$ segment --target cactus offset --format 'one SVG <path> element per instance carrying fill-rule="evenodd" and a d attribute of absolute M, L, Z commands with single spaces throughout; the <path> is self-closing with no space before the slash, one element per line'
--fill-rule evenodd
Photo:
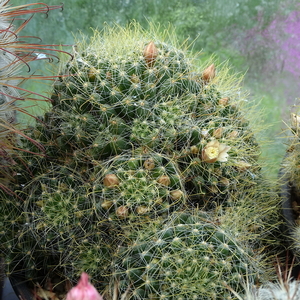
<path fill-rule="evenodd" d="M 101 182 L 96 181 L 94 188 L 95 197 L 100 201 L 102 207 L 107 210 L 106 215 L 111 219 L 119 218 L 124 219 L 128 218 L 132 221 L 137 218 L 148 216 L 153 218 L 165 214 L 167 214 L 173 210 L 177 210 L 185 205 L 187 196 L 181 181 L 181 175 L 175 163 L 167 157 L 156 153 L 148 153 L 132 156 L 124 155 L 120 155 L 104 164 L 103 174 L 96 174 L 94 178 L 99 178 Z"/>
<path fill-rule="evenodd" d="M 232 299 L 232 295 L 228 287 L 236 291 L 242 291 L 246 280 L 252 285 L 259 279 L 260 269 L 251 250 L 240 244 L 231 234 L 212 222 L 209 216 L 202 213 L 187 213 L 177 213 L 170 216 L 169 220 L 162 224 L 154 224 L 139 232 L 135 232 L 136 237 L 131 237 L 132 243 L 125 247 L 120 248 L 113 263 L 114 272 L 111 285 L 112 291 L 117 285 L 121 299 L 128 292 L 128 299 Z"/>

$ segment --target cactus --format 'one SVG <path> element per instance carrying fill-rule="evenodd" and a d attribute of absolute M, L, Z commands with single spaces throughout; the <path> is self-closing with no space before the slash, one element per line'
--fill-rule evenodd
<path fill-rule="evenodd" d="M 285 282 L 281 281 L 277 282 L 270 282 L 266 283 L 258 288 L 246 289 L 246 293 L 243 295 L 237 295 L 237 299 L 242 300 L 297 300 L 300 296 L 300 288 L 298 280 L 289 280 Z"/>
<path fill-rule="evenodd" d="M 54 49 L 52 45 L 47 45 L 32 43 L 32 41 L 27 42 L 25 37 L 20 35 L 21 32 L 31 19 L 32 16 L 25 20 L 17 27 L 15 23 L 16 18 L 28 14 L 43 13 L 47 14 L 51 10 L 60 8 L 63 6 L 50 6 L 40 3 L 35 7 L 36 3 L 27 4 L 14 7 L 9 4 L 10 0 L 0 2 L 0 43 L 1 47 L 0 60 L 0 67 L 1 71 L 0 82 L 0 171 L 1 217 L 1 240 L 5 241 L 5 245 L 1 246 L 1 251 L 6 248 L 5 253 L 2 254 L 9 266 L 7 272 L 8 276 L 11 272 L 10 257 L 4 254 L 11 251 L 15 267 L 26 270 L 28 274 L 33 270 L 37 269 L 34 256 L 38 251 L 39 248 L 34 241 L 38 233 L 30 231 L 30 226 L 24 213 L 21 199 L 16 191 L 20 189 L 20 185 L 14 186 L 17 181 L 15 168 L 18 164 L 18 160 L 17 156 L 19 151 L 24 151 L 21 147 L 20 141 L 28 142 L 32 148 L 36 147 L 39 153 L 43 149 L 42 145 L 30 138 L 26 133 L 27 121 L 32 123 L 34 119 L 32 115 L 26 106 L 28 101 L 36 104 L 36 100 L 40 101 L 50 101 L 47 97 L 25 89 L 23 83 L 32 79 L 43 79 L 43 76 L 27 75 L 31 71 L 30 63 L 40 58 L 40 53 L 48 60 L 58 59 L 54 52 L 65 52 L 61 50 Z M 28 235 L 30 238 L 23 239 L 23 233 L 24 229 L 28 228 Z M 35 154 L 32 152 L 25 155 L 32 155 L 32 160 Z M 23 173 L 28 182 L 29 177 Z M 54 78 L 48 75 L 47 80 Z M 22 159 L 22 165 L 26 160 Z"/>
<path fill-rule="evenodd" d="M 28 137 L 39 144 L 34 144 L 22 138 L 19 145 L 25 150 L 14 156 L 16 177 L 11 186 L 15 199 L 11 200 L 11 195 L 3 195 L 5 200 L 1 205 L 0 222 L 11 232 L 8 236 L 1 234 L 1 242 L 9 264 L 9 272 L 23 272 L 27 268 L 48 271 L 55 266 L 73 283 L 82 272 L 86 272 L 96 279 L 100 287 L 107 290 L 113 258 L 134 255 L 132 242 L 138 233 L 145 235 L 145 245 L 151 244 L 153 255 L 159 255 L 159 246 L 150 240 L 150 235 L 167 231 L 166 226 L 170 226 L 172 239 L 176 239 L 179 218 L 172 215 L 196 206 L 204 210 L 211 210 L 213 216 L 210 222 L 192 216 L 181 226 L 186 236 L 184 243 L 194 251 L 185 253 L 168 238 L 163 248 L 165 254 L 184 255 L 183 262 L 200 257 L 195 264 L 197 276 L 204 276 L 203 287 L 195 287 L 197 293 L 209 287 L 210 276 L 215 285 L 209 295 L 213 297 L 221 291 L 222 295 L 231 295 L 222 284 L 222 279 L 239 290 L 241 278 L 249 274 L 252 283 L 259 269 L 250 257 L 251 249 L 246 251 L 224 228 L 225 233 L 214 224 L 221 214 L 224 219 L 247 200 L 257 221 L 260 210 L 258 196 L 267 208 L 273 200 L 265 189 L 258 159 L 259 149 L 250 123 L 245 119 L 244 98 L 239 86 L 240 80 L 231 74 L 227 64 L 217 66 L 211 61 L 197 67 L 197 56 L 191 54 L 185 45 L 181 51 L 175 42 L 159 35 L 154 28 L 147 32 L 134 23 L 127 27 L 108 27 L 102 32 L 96 31 L 90 41 L 83 39 L 74 49 L 74 60 L 62 62 L 58 80 L 54 84 L 51 97 L 53 105 L 27 133 Z M 244 220 L 239 219 L 237 233 L 253 240 L 255 229 L 246 234 Z M 194 235 L 189 231 L 199 226 L 204 235 L 200 239 L 203 245 L 193 244 Z M 194 270 L 187 270 L 181 279 L 187 289 L 184 297 L 194 297 L 194 293 L 183 277 Z M 165 277 L 163 286 L 154 281 L 158 296 L 162 293 L 169 279 Z M 222 253 L 213 254 L 212 247 L 223 247 Z M 131 289 L 137 293 L 143 277 Z M 132 278 L 124 278 L 124 285 L 132 285 Z M 177 292 L 175 286 L 170 292 L 173 298 Z M 265 220 L 262 216 L 257 225 L 259 228 Z M 120 262 L 119 266 L 123 271 L 128 267 Z M 180 271 L 175 264 L 169 271 Z M 120 291 L 125 293 L 124 286 L 120 284 Z M 225 241 L 214 237 L 220 234 Z M 209 267 L 214 271 L 211 275 L 208 271 Z M 150 294 L 156 293 L 151 286 Z M 149 291 L 143 290 L 145 296 Z"/>
<path fill-rule="evenodd" d="M 52 98 L 54 107 L 42 118 L 43 122 L 32 137 L 43 142 L 48 156 L 62 164 L 67 163 L 83 169 L 88 165 L 94 165 L 94 161 L 105 161 L 114 156 L 139 151 L 146 153 L 157 153 L 175 161 L 180 171 L 183 183 L 189 196 L 200 206 L 209 205 L 213 202 L 226 203 L 232 193 L 251 188 L 260 177 L 260 166 L 257 161 L 259 150 L 249 123 L 244 117 L 243 104 L 244 97 L 238 86 L 239 80 L 230 74 L 227 66 L 220 66 L 217 71 L 213 63 L 199 70 L 196 66 L 195 58 L 186 49 L 179 50 L 174 46 L 153 37 L 154 32 L 146 33 L 135 24 L 128 28 L 108 28 L 100 33 L 96 31 L 89 44 L 80 41 L 74 53 L 74 60 L 68 62 L 62 66 L 61 77 L 55 84 Z"/>
<path fill-rule="evenodd" d="M 92 186 L 72 170 L 65 167 L 66 166 L 51 166 L 53 171 L 41 174 L 29 183 L 21 190 L 15 189 L 16 198 L 12 200 L 8 193 L 2 192 L 2 206 L 1 223 L 7 230 L 1 232 L 2 247 L 5 247 L 9 251 L 5 257 L 5 261 L 7 265 L 7 274 L 18 274 L 32 279 L 39 274 L 38 270 L 46 271 L 57 266 L 57 261 L 61 262 L 59 270 L 71 278 L 76 278 L 83 270 L 88 270 L 90 274 L 98 273 L 100 268 L 105 271 L 105 264 L 109 268 L 113 244 L 117 245 L 118 238 L 111 242 L 110 234 L 113 230 L 116 235 L 119 228 L 113 228 L 109 222 L 99 217 L 101 207 L 92 193 Z"/>
<path fill-rule="evenodd" d="M 20 39 L 19 34 L 32 18 L 26 20 L 17 28 L 14 23 L 15 17 L 27 14 L 33 14 L 37 12 L 46 13 L 54 9 L 61 8 L 61 6 L 48 6 L 43 4 L 39 7 L 33 7 L 35 3 L 23 5 L 16 7 L 10 7 L 9 1 L 1 1 L 0 6 L 0 43 L 1 47 L 0 60 L 0 67 L 1 71 L 0 82 L 0 136 L 1 140 L 0 145 L 0 188 L 9 191 L 9 181 L 12 181 L 14 172 L 10 167 L 15 164 L 13 158 L 15 150 L 19 148 L 17 139 L 21 136 L 28 139 L 32 143 L 41 148 L 42 146 L 36 143 L 27 136 L 24 131 L 25 124 L 21 124 L 27 118 L 33 116 L 22 106 L 22 102 L 26 99 L 33 101 L 37 99 L 33 97 L 38 95 L 40 101 L 45 100 L 48 98 L 25 89 L 20 84 L 36 76 L 24 76 L 22 70 L 25 67 L 30 71 L 29 63 L 39 58 L 38 55 L 45 51 L 50 59 L 56 56 L 52 53 L 59 50 L 52 49 L 49 53 L 52 45 L 44 45 L 27 42 Z"/>
<path fill-rule="evenodd" d="M 106 215 L 111 219 L 128 219 L 132 222 L 137 222 L 140 217 L 144 218 L 147 214 L 151 218 L 164 215 L 167 216 L 172 211 L 180 209 L 185 205 L 187 196 L 182 183 L 180 171 L 174 162 L 168 158 L 158 153 L 148 153 L 134 156 L 120 155 L 110 160 L 104 166 L 102 174 L 96 175 L 95 178 L 101 178 L 101 184 L 96 184 L 94 189 L 95 197 L 98 197 L 102 207 L 107 210 Z"/>
<path fill-rule="evenodd" d="M 149 225 L 148 229 L 133 232 L 137 237 L 131 237 L 132 243 L 119 249 L 113 262 L 113 272 L 111 285 L 113 290 L 118 286 L 120 299 L 126 292 L 128 299 L 233 299 L 229 287 L 236 291 L 242 291 L 246 280 L 252 285 L 258 280 L 261 270 L 251 249 L 239 243 L 238 240 L 220 226 L 214 223 L 209 216 L 203 213 L 185 213 L 173 213 L 166 222 Z"/>
<path fill-rule="evenodd" d="M 291 124 L 289 129 L 293 135 L 288 134 L 288 147 L 286 151 L 286 154 L 283 160 L 280 172 L 281 188 L 281 195 L 283 202 L 283 214 L 285 218 L 287 228 L 289 237 L 289 242 L 294 253 L 298 260 L 299 259 L 300 251 L 300 242 L 299 217 L 300 213 L 299 209 L 300 203 L 300 189 L 299 180 L 300 176 L 299 169 L 299 155 L 300 151 L 299 144 L 299 124 L 300 118 L 297 114 L 293 113 L 291 115 Z"/>

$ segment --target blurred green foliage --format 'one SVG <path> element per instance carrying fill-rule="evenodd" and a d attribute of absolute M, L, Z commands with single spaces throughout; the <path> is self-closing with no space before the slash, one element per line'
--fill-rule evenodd
<path fill-rule="evenodd" d="M 246 57 L 240 53 L 237 43 L 241 41 L 246 31 L 255 27 L 258 32 L 263 30 L 278 14 L 285 15 L 294 9 L 298 0 L 229 0 L 225 1 L 215 0 L 154 0 L 150 1 L 138 0 L 69 0 L 64 2 L 64 9 L 51 11 L 48 15 L 42 14 L 35 15 L 23 32 L 23 35 L 36 36 L 42 39 L 43 44 L 56 44 L 73 45 L 76 34 L 80 32 L 90 36 L 93 28 L 101 29 L 106 24 L 115 24 L 126 25 L 132 20 L 138 21 L 143 27 L 147 28 L 150 21 L 162 29 L 169 26 L 174 27 L 179 42 L 186 41 L 191 44 L 193 51 L 202 51 L 203 58 L 207 58 L 214 53 L 220 61 L 229 60 L 235 72 L 245 73 L 250 70 L 245 77 L 245 85 L 251 92 L 251 97 L 255 100 L 263 98 L 258 106 L 258 110 L 265 109 L 265 120 L 266 128 L 261 138 L 263 142 L 267 137 L 276 140 L 273 144 L 263 145 L 263 153 L 271 163 L 279 166 L 279 161 L 283 155 L 285 147 L 276 135 L 280 132 L 282 108 L 277 96 L 279 94 L 274 86 L 269 91 L 269 81 L 265 81 L 263 77 L 255 73 L 255 68 L 250 68 L 253 64 L 253 59 L 261 65 L 267 63 L 272 54 L 262 51 L 261 56 L 253 58 Z M 36 74 L 50 74 L 55 66 L 50 67 L 42 61 L 33 65 L 33 69 Z M 42 94 L 52 87 L 32 81 L 26 88 Z M 10 4 L 13 6 L 30 3 L 34 3 L 37 1 L 11 0 Z M 47 5 L 59 5 L 61 1 L 53 0 L 46 0 Z M 64 50 L 72 49 L 67 46 Z M 28 101 L 27 106 L 32 104 Z M 277 170 L 275 166 L 275 174 Z"/>
<path fill-rule="evenodd" d="M 70 44 L 74 42 L 73 34 L 80 31 L 88 35 L 92 33 L 92 28 L 101 29 L 105 23 L 111 24 L 116 23 L 123 26 L 134 19 L 147 29 L 148 21 L 167 27 L 169 23 L 176 28 L 177 36 L 180 41 L 188 40 L 195 41 L 194 50 L 203 50 L 209 53 L 217 53 L 223 59 L 228 59 L 228 49 L 232 48 L 234 35 L 238 32 L 242 32 L 254 26 L 257 21 L 258 14 L 263 15 L 260 26 L 262 30 L 279 11 L 286 14 L 292 8 L 294 0 L 290 0 L 283 11 L 282 1 L 278 0 L 229 0 L 225 2 L 218 0 L 154 0 L 150 1 L 138 0 L 70 0 L 63 2 L 64 10 L 49 13 L 48 18 L 44 15 L 35 16 L 25 31 L 31 35 L 41 37 L 45 43 L 64 44 Z M 15 5 L 33 3 L 37 1 L 12 0 L 10 4 Z M 59 5 L 61 1 L 53 0 L 47 0 L 46 5 Z"/>

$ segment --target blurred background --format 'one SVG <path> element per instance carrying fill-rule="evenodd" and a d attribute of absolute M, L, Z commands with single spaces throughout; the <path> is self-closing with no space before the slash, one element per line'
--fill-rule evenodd
<path fill-rule="evenodd" d="M 93 28 L 102 29 L 105 23 L 125 25 L 132 20 L 138 21 L 146 30 L 150 21 L 155 23 L 162 30 L 170 25 L 175 28 L 177 39 L 181 42 L 187 41 L 192 44 L 192 51 L 201 53 L 200 57 L 204 60 L 214 54 L 218 62 L 229 61 L 233 71 L 244 75 L 243 87 L 249 92 L 249 102 L 256 106 L 259 111 L 264 110 L 263 130 L 258 137 L 263 143 L 262 150 L 262 158 L 269 163 L 268 172 L 271 176 L 276 176 L 279 165 L 285 151 L 285 134 L 288 134 L 287 127 L 291 112 L 297 112 L 299 103 L 300 89 L 300 9 L 299 0 L 65 0 L 63 4 L 63 10 L 50 11 L 48 15 L 42 14 L 36 14 L 21 35 L 41 37 L 43 44 L 59 44 L 70 45 L 74 44 L 74 36 L 80 32 L 90 36 Z M 42 94 L 50 93 L 51 87 L 32 80 L 26 88 Z M 51 67 L 43 61 L 37 61 L 30 72 L 36 74 L 49 74 Z M 22 0 L 11 0 L 9 5 L 14 6 L 37 2 Z M 44 0 L 47 5 L 60 5 L 62 0 Z M 62 50 L 70 51 L 71 47 L 66 46 Z M 41 106 L 35 113 L 39 113 Z"/>

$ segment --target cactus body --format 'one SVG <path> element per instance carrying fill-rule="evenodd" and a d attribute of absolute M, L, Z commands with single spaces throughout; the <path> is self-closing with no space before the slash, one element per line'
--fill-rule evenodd
<path fill-rule="evenodd" d="M 106 213 L 110 219 L 121 218 L 129 218 L 131 222 L 136 218 L 138 219 L 142 216 L 156 217 L 166 215 L 170 212 L 182 208 L 186 204 L 187 196 L 182 183 L 180 172 L 177 165 L 167 157 L 154 153 L 148 153 L 134 156 L 118 156 L 114 159 L 110 159 L 102 172 L 94 177 L 103 179 L 94 187 L 95 196 L 103 204 L 101 204 L 107 211 Z"/>
<path fill-rule="evenodd" d="M 300 209 L 299 211 L 300 203 L 300 188 L 299 181 L 300 177 L 299 168 L 299 155 L 300 151 L 299 144 L 299 116 L 293 113 L 291 115 L 291 124 L 290 129 L 292 132 L 292 138 L 289 139 L 287 151 L 282 163 L 281 169 L 279 173 L 280 178 L 281 182 L 281 189 L 282 205 L 283 213 L 288 231 L 289 236 L 288 236 L 291 247 L 298 261 L 300 252 L 300 228 L 299 223 Z"/>

